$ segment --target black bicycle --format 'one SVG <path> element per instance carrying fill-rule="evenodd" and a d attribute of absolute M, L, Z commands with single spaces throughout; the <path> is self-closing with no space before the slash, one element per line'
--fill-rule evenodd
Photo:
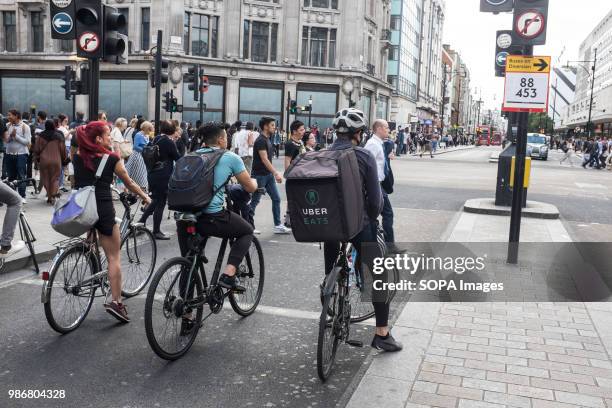
<path fill-rule="evenodd" d="M 46 318 L 50 326 L 59 333 L 68 333 L 79 327 L 86 317 L 93 303 L 95 297 L 108 297 L 111 293 L 106 259 L 99 248 L 97 232 L 93 228 L 86 236 L 64 240 L 55 244 L 58 250 L 49 272 L 43 273 L 43 286 L 41 296 Z M 125 210 L 120 226 L 121 240 L 122 297 L 128 298 L 136 295 L 145 288 L 154 270 L 157 254 L 156 242 L 151 231 L 141 224 L 134 222 L 131 207 L 139 200 L 133 195 L 116 191 Z M 100 294 L 96 295 L 98 289 Z"/>
<path fill-rule="evenodd" d="M 237 275 L 245 288 L 245 292 L 229 291 L 218 285 L 218 281 L 227 246 L 233 243 L 232 239 L 222 239 L 217 259 L 212 277 L 208 281 L 203 264 L 209 263 L 204 250 L 209 238 L 196 233 L 197 215 L 192 213 L 175 213 L 176 223 L 183 223 L 188 236 L 188 251 L 185 257 L 178 257 L 167 260 L 156 272 L 149 288 L 145 305 L 145 326 L 147 338 L 151 347 L 158 356 L 167 360 L 176 360 L 185 354 L 193 344 L 200 329 L 208 317 L 221 312 L 226 298 L 228 298 L 232 308 L 238 315 L 245 317 L 251 315 L 259 304 L 263 289 L 265 272 L 262 248 L 258 240 L 254 237 L 248 252 L 237 270 Z M 228 193 L 227 198 L 227 207 L 235 211 Z M 208 305 L 210 312 L 204 316 L 204 305 Z"/>
<path fill-rule="evenodd" d="M 322 285 L 321 292 L 322 311 L 320 316 L 317 349 L 317 369 L 319 377 L 323 382 L 328 379 L 334 364 L 338 343 L 343 342 L 354 347 L 363 347 L 362 341 L 350 340 L 350 324 L 366 320 L 374 316 L 373 306 L 371 302 L 362 302 L 361 295 L 366 289 L 367 284 L 358 265 L 357 259 L 357 252 L 350 243 L 342 243 L 337 259 L 332 270 L 326 277 Z M 394 268 L 390 278 L 394 283 L 399 281 L 399 272 Z M 395 291 L 388 291 L 386 301 L 390 303 L 395 295 Z"/>
<path fill-rule="evenodd" d="M 22 206 L 19 216 L 18 224 L 20 237 L 28 250 L 36 273 L 39 275 L 40 271 L 33 243 L 37 240 L 29 224 L 28 224 L 24 209 L 24 206 Z M 36 189 L 36 180 L 32 178 L 11 181 L 5 180 L 1 180 L 7 185 L 16 191 L 20 184 L 33 185 Z M 5 265 L 6 257 L 0 258 L 0 273 Z"/>

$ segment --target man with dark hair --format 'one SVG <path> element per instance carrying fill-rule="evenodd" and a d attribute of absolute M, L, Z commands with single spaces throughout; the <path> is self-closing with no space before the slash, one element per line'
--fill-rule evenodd
<path fill-rule="evenodd" d="M 254 147 L 252 177 L 256 179 L 259 188 L 265 188 L 267 192 L 272 200 L 272 210 L 274 222 L 274 234 L 290 234 L 292 230 L 281 224 L 280 211 L 280 196 L 277 188 L 276 183 L 281 184 L 283 179 L 281 174 L 275 169 L 271 161 L 274 152 L 274 148 L 270 140 L 276 129 L 276 120 L 271 117 L 263 116 L 258 124 L 262 132 L 255 142 Z M 259 192 L 254 193 L 250 206 L 254 214 L 261 197 Z"/>
<path fill-rule="evenodd" d="M 306 151 L 305 145 L 302 140 L 305 133 L 305 127 L 304 123 L 298 120 L 296 120 L 291 123 L 290 128 L 291 135 L 285 144 L 285 150 L 284 169 L 286 171 L 295 158 Z M 289 210 L 286 211 L 284 225 L 289 228 L 291 227 L 289 214 Z"/>
<path fill-rule="evenodd" d="M 29 146 L 32 138 L 30 127 L 21 120 L 21 115 L 16 109 L 11 109 L 8 116 L 10 124 L 4 140 L 6 147 L 6 169 L 7 175 L 10 181 L 17 180 L 22 180 L 26 178 L 27 166 L 27 162 L 29 154 Z M 25 183 L 21 183 L 18 188 L 19 194 L 22 198 L 23 203 L 26 204 L 26 187 Z"/>
<path fill-rule="evenodd" d="M 244 291 L 236 275 L 236 271 L 250 247 L 253 237 L 253 227 L 244 219 L 229 211 L 223 207 L 225 202 L 225 189 L 221 187 L 226 183 L 230 176 L 235 176 L 241 186 L 235 186 L 243 192 L 250 193 L 254 192 L 257 187 L 255 181 L 251 178 L 239 156 L 227 150 L 215 165 L 213 187 L 218 191 L 207 208 L 201 211 L 201 216 L 198 217 L 197 230 L 202 236 L 212 236 L 222 238 L 234 238 L 235 242 L 231 246 L 227 264 L 224 272 L 219 279 L 219 283 L 222 287 L 239 291 Z M 197 151 L 201 155 L 215 150 L 227 148 L 227 135 L 222 123 L 218 122 L 209 122 L 197 130 L 197 136 L 207 146 Z M 184 223 L 177 223 L 177 231 L 181 252 L 184 256 L 187 251 L 187 236 Z M 189 326 L 192 321 L 183 322 Z"/>
<path fill-rule="evenodd" d="M 72 129 L 85 124 L 86 123 L 84 119 L 84 113 L 79 111 L 77 111 L 76 114 L 76 118 L 74 121 L 70 123 L 69 128 Z"/>

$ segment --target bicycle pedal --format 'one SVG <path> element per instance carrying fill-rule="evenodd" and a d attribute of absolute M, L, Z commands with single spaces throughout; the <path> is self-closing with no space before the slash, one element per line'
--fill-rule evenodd
<path fill-rule="evenodd" d="M 363 342 L 356 340 L 347 340 L 346 343 L 347 344 L 350 346 L 355 347 L 359 347 L 359 348 L 363 347 Z"/>

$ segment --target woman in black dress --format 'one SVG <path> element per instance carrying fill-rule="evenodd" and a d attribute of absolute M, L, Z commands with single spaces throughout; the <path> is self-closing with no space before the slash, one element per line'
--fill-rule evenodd
<path fill-rule="evenodd" d="M 156 240 L 168 240 L 171 238 L 162 232 L 160 228 L 164 210 L 166 205 L 168 192 L 168 184 L 174 168 L 174 162 L 180 158 L 180 156 L 175 142 L 179 135 L 175 124 L 171 121 L 167 121 L 160 122 L 160 130 L 161 134 L 155 137 L 153 144 L 159 146 L 159 160 L 153 168 L 149 171 L 148 178 L 149 189 L 153 200 L 151 204 L 147 206 L 139 222 L 145 224 L 148 217 L 153 214 L 153 233 Z"/>
<path fill-rule="evenodd" d="M 112 152 L 112 140 L 109 127 L 103 122 L 99 121 L 80 126 L 77 130 L 78 151 L 73 157 L 75 184 L 76 189 L 92 185 L 96 186 L 95 194 L 99 219 L 95 226 L 98 233 L 99 241 L 105 253 L 108 263 L 108 274 L 111 286 L 112 302 L 104 304 L 105 310 L 121 321 L 127 323 L 129 319 L 126 309 L 122 302 L 121 295 L 120 244 L 120 235 L 119 228 L 115 221 L 115 211 L 110 188 L 114 175 L 120 178 L 128 189 L 139 196 L 146 203 L 150 203 L 150 199 L 128 175 L 123 163 L 117 154 Z M 96 182 L 96 173 L 102 163 L 103 169 L 100 177 Z"/>

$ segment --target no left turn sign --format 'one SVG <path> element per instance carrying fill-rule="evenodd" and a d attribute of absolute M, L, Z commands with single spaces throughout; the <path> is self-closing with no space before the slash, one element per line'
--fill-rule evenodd
<path fill-rule="evenodd" d="M 515 32 L 522 37 L 526 39 L 533 39 L 539 36 L 544 30 L 546 26 L 545 21 L 545 16 L 541 12 L 534 10 L 530 10 L 524 12 L 517 17 L 516 22 Z"/>
<path fill-rule="evenodd" d="M 85 52 L 92 53 L 96 52 L 100 45 L 100 40 L 97 34 L 90 32 L 83 32 L 78 39 L 79 48 Z"/>

